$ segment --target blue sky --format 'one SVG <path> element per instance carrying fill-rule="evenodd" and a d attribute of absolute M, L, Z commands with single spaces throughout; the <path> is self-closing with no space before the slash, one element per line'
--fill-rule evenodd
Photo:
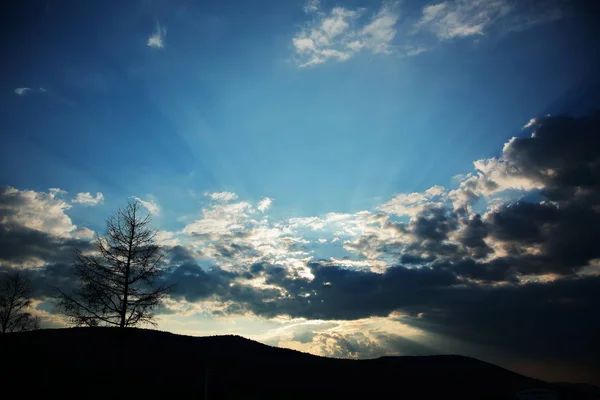
<path fill-rule="evenodd" d="M 580 118 L 598 105 L 600 59 L 595 20 L 583 1 L 448 0 L 442 1 L 297 1 L 137 1 L 124 2 L 20 1 L 4 7 L 1 24 L 6 28 L 0 57 L 3 61 L 0 90 L 1 145 L 0 150 L 0 182 L 20 206 L 4 220 L 59 237 L 87 238 L 103 229 L 104 219 L 131 196 L 141 199 L 164 232 L 166 246 L 184 246 L 200 267 L 237 271 L 257 262 L 267 262 L 310 276 L 309 260 L 325 259 L 347 268 L 365 268 L 380 274 L 414 250 L 414 242 L 392 241 L 395 223 L 415 230 L 424 210 L 443 205 L 489 223 L 499 206 L 524 199 L 540 205 L 549 183 L 509 169 L 515 137 L 529 138 L 543 119 L 566 113 Z M 226 332 L 236 323 L 245 334 L 273 333 L 259 339 L 323 354 L 336 353 L 325 345 L 285 339 L 275 340 L 283 321 L 255 310 L 242 316 L 214 319 L 204 306 L 188 301 L 184 312 L 175 298 L 166 328 L 191 333 Z M 336 323 L 335 335 L 354 334 L 367 325 L 399 330 L 393 315 L 377 321 Z M 500 242 L 485 241 L 494 252 L 486 262 L 505 255 Z M 28 266 L 50 265 L 41 257 L 23 258 Z M 230 239 L 233 231 L 247 235 L 244 243 Z M 464 233 L 471 222 L 460 222 L 455 239 Z M 432 261 L 437 255 L 432 249 L 420 251 Z M 521 273 L 522 283 L 535 276 L 548 274 Z M 304 323 L 323 324 L 307 317 Z M 376 236 L 379 246 L 367 243 Z M 230 256 L 243 245 L 246 251 Z"/>
<path fill-rule="evenodd" d="M 352 212 L 367 208 L 396 193 L 423 190 L 435 184 L 448 185 L 454 175 L 470 171 L 472 160 L 491 156 L 532 117 L 546 113 L 599 64 L 595 54 L 588 53 L 591 42 L 572 14 L 577 10 L 573 4 L 515 5 L 502 17 L 494 6 L 469 7 L 457 5 L 455 10 L 469 34 L 441 37 L 437 25 L 418 24 L 424 16 L 422 2 L 386 3 L 317 3 L 318 10 L 306 12 L 302 2 L 205 3 L 183 2 L 133 2 L 125 6 L 46 4 L 41 2 L 14 13 L 27 18 L 13 28 L 2 58 L 20 60 L 8 65 L 2 102 L 7 138 L 3 153 L 3 181 L 14 186 L 41 189 L 53 184 L 68 191 L 101 191 L 108 201 L 132 195 L 155 195 L 165 209 L 195 206 L 187 191 L 233 191 L 251 200 L 266 196 L 276 199 L 273 209 L 282 215 L 314 215 L 331 211 Z M 331 39 L 331 49 L 343 48 L 344 35 L 356 35 L 370 25 L 382 36 L 367 36 L 385 49 L 362 49 L 343 62 L 333 57 L 311 67 L 300 67 L 312 57 L 298 52 L 293 42 L 319 28 L 323 21 L 337 19 L 349 27 Z M 25 157 L 45 166 L 16 172 L 13 166 Z M 469 14 L 490 13 L 482 27 L 472 28 L 480 20 Z M 159 32 L 161 47 L 148 45 L 150 36 Z M 19 87 L 34 88 L 20 97 L 13 92 Z M 378 19 L 389 18 L 390 27 L 376 25 Z M 336 8 L 354 16 L 335 17 Z M 519 26 L 526 17 L 532 27 Z M 23 155 L 15 149 L 34 148 Z M 413 56 L 407 48 L 424 52 Z M 132 156 L 127 147 L 137 147 Z"/>

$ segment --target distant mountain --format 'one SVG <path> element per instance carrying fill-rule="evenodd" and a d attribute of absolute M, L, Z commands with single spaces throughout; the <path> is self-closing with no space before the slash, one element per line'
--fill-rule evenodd
<path fill-rule="evenodd" d="M 370 360 L 332 359 L 265 345 L 237 336 L 190 337 L 152 330 L 130 329 L 123 331 L 113 328 L 71 328 L 67 329 L 44 330 L 0 336 L 0 364 L 3 393 L 15 393 L 12 398 L 125 398 L 204 399 L 206 390 L 207 399 L 322 398 L 367 399 L 381 398 L 408 399 L 434 398 L 445 399 L 516 399 L 517 392 L 533 389 L 549 390 L 562 399 L 586 399 L 599 398 L 588 391 L 580 391 L 576 386 L 554 385 L 532 379 L 475 359 L 459 356 L 387 357 Z"/>

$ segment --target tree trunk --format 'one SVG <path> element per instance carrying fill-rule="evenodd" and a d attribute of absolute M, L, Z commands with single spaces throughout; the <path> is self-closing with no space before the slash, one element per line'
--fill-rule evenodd
<path fill-rule="evenodd" d="M 126 317 L 129 287 L 130 261 L 131 263 L 131 247 L 130 245 L 129 253 L 126 265 L 125 276 L 124 292 L 123 297 L 123 302 L 121 311 L 121 315 L 120 328 L 125 328 Z"/>
<path fill-rule="evenodd" d="M 136 226 L 132 225 L 131 234 L 129 241 L 128 255 L 127 260 L 125 274 L 124 294 L 123 301 L 120 328 L 125 328 L 127 308 L 128 297 L 129 287 L 129 280 L 132 252 L 133 241 L 135 233 L 135 227 Z M 135 218 L 135 212 L 134 215 Z"/>

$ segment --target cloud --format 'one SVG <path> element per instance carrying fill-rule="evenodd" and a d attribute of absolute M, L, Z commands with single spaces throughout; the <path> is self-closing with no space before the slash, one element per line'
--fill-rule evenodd
<path fill-rule="evenodd" d="M 20 226 L 50 234 L 51 235 L 61 237 L 70 237 L 71 233 L 76 230 L 76 226 L 72 222 L 70 218 L 65 212 L 72 207 L 62 198 L 66 192 L 56 189 L 49 189 L 48 192 L 38 192 L 31 190 L 21 190 L 8 186 L 0 187 L 0 220 L 5 227 Z"/>
<path fill-rule="evenodd" d="M 22 87 L 20 88 L 16 88 L 14 92 L 18 95 L 21 96 L 23 96 L 33 89 L 26 87 Z"/>
<path fill-rule="evenodd" d="M 24 96 L 29 93 L 34 92 L 44 93 L 48 90 L 47 89 L 43 87 L 38 88 L 38 89 L 26 87 L 19 87 L 21 88 L 17 88 L 14 90 L 15 94 L 16 94 L 20 96 Z"/>
<path fill-rule="evenodd" d="M 441 3 L 425 6 L 422 11 L 422 15 L 419 21 L 414 24 L 414 31 L 428 31 L 436 35 L 440 41 L 470 37 L 482 36 L 493 27 L 497 27 L 505 32 L 511 32 L 524 30 L 540 24 L 555 21 L 565 16 L 565 12 L 556 4 L 552 1 L 538 2 L 533 6 L 526 2 L 512 2 L 505 0 L 448 0 Z M 523 4 L 529 4 L 529 8 Z"/>
<path fill-rule="evenodd" d="M 319 353 L 325 356 L 337 358 L 375 358 L 380 357 L 386 354 L 385 349 L 381 348 L 373 339 L 363 332 L 359 332 L 347 333 L 334 331 L 320 334 L 315 336 L 312 341 L 313 345 Z"/>
<path fill-rule="evenodd" d="M 359 39 L 360 47 L 369 49 L 376 54 L 387 54 L 391 53 L 390 45 L 396 34 L 396 25 L 398 18 L 398 14 L 392 7 L 383 7 L 375 16 L 371 22 L 362 28 L 360 35 L 363 39 Z"/>
<path fill-rule="evenodd" d="M 374 54 L 391 54 L 391 44 L 396 34 L 396 26 L 398 15 L 395 5 L 383 7 L 367 21 L 364 16 L 366 9 L 351 10 L 341 7 L 334 7 L 328 12 L 320 11 L 319 2 L 311 2 L 304 10 L 315 16 L 313 20 L 307 24 L 293 37 L 292 42 L 301 67 L 307 67 L 323 63 L 330 60 L 346 61 L 361 51 L 369 51 Z"/>
<path fill-rule="evenodd" d="M 100 204 L 103 202 L 104 198 L 103 194 L 99 192 L 97 192 L 95 196 L 93 196 L 88 192 L 80 192 L 74 200 L 72 200 L 72 203 L 81 204 L 88 206 L 92 206 Z"/>
<path fill-rule="evenodd" d="M 161 27 L 157 22 L 156 29 L 148 38 L 147 42 L 147 46 L 154 48 L 160 49 L 164 48 L 167 31 L 165 27 Z"/>
<path fill-rule="evenodd" d="M 541 24 L 550 23 L 566 17 L 569 15 L 568 11 L 560 7 L 560 3 L 556 4 L 551 0 L 548 1 L 543 1 L 538 3 L 534 13 L 519 13 L 512 18 L 508 23 L 507 30 L 511 32 L 517 32 L 526 30 Z"/>
<path fill-rule="evenodd" d="M 201 218 L 187 225 L 182 231 L 184 233 L 199 236 L 232 234 L 245 228 L 246 224 L 250 219 L 249 212 L 251 208 L 251 204 L 247 202 L 229 203 L 220 202 L 212 205 L 209 208 L 203 209 Z M 233 198 L 238 197 L 234 194 L 228 195 L 227 198 Z"/>
<path fill-rule="evenodd" d="M 89 240 L 93 231 L 86 228 L 78 228 L 66 213 L 72 207 L 62 197 L 67 193 L 59 189 L 50 189 L 46 192 L 38 192 L 31 190 L 21 190 L 8 186 L 0 188 L 0 253 L 0 265 L 15 267 L 29 267 L 42 266 L 48 263 L 57 263 L 71 261 L 77 247 L 83 249 L 89 248 Z"/>
<path fill-rule="evenodd" d="M 223 292 L 210 292 L 210 296 L 229 303 L 223 312 L 249 311 L 268 317 L 287 315 L 300 318 L 360 318 L 375 315 L 384 316 L 399 309 L 409 313 L 411 302 L 386 303 L 371 293 L 376 305 L 361 314 L 360 307 L 352 313 L 321 304 L 343 301 L 325 297 L 324 288 L 334 293 L 341 284 L 340 277 L 357 278 L 388 296 L 384 289 L 388 287 L 410 293 L 403 285 L 408 284 L 418 292 L 418 298 L 428 291 L 426 282 L 441 280 L 440 288 L 453 289 L 465 285 L 494 287 L 499 284 L 518 285 L 542 279 L 566 279 L 579 274 L 600 257 L 592 238 L 599 235 L 597 176 L 598 159 L 596 138 L 597 116 L 582 118 L 546 117 L 537 119 L 536 136 L 510 139 L 499 157 L 474 163 L 477 173 L 463 175 L 457 189 L 451 190 L 436 185 L 425 191 L 398 195 L 379 206 L 377 212 L 363 211 L 351 214 L 330 213 L 319 216 L 270 221 L 262 202 L 233 201 L 238 197 L 232 193 L 213 195 L 217 201 L 206 206 L 200 217 L 175 234 L 195 256 L 186 260 L 187 265 L 204 265 L 220 277 L 228 276 Z M 516 189 L 544 196 L 546 200 L 494 203 L 482 214 L 475 212 L 469 202 L 457 204 L 458 193 L 469 190 L 479 199 L 494 199 L 500 192 Z M 318 244 L 338 242 L 346 255 L 332 257 L 324 253 L 329 247 Z M 353 296 L 358 289 L 354 288 L 338 296 Z M 576 145 L 572 140 L 573 132 L 578 132 Z M 352 302 L 343 308 L 357 308 Z"/>
<path fill-rule="evenodd" d="M 471 192 L 471 197 L 488 196 L 511 190 L 529 191 L 540 190 L 546 194 L 554 194 L 551 200 L 557 200 L 560 191 L 567 192 L 571 195 L 585 195 L 591 189 L 589 181 L 595 181 L 597 173 L 592 169 L 597 157 L 587 146 L 598 146 L 598 137 L 592 133 L 599 118 L 595 115 L 579 119 L 547 116 L 535 119 L 536 131 L 529 137 L 520 138 L 514 137 L 505 144 L 500 157 L 478 160 L 473 163 L 478 173 L 469 175 L 460 185 L 459 191 Z M 567 132 L 570 129 L 581 133 L 574 141 Z M 585 170 L 588 175 L 582 175 Z"/>
<path fill-rule="evenodd" d="M 202 210 L 202 217 L 188 224 L 182 229 L 181 234 L 188 237 L 192 246 L 200 251 L 220 267 L 232 271 L 246 270 L 251 265 L 262 262 L 281 263 L 292 269 L 296 268 L 307 269 L 304 265 L 304 259 L 309 255 L 309 251 L 306 247 L 309 241 L 299 236 L 295 229 L 286 224 L 272 223 L 264 214 L 267 210 L 264 201 L 259 202 L 257 208 L 248 202 L 241 202 L 217 203 L 211 204 Z M 258 208 L 262 205 L 262 210 Z"/>
<path fill-rule="evenodd" d="M 528 123 L 523 126 L 523 129 L 526 129 L 532 127 L 537 123 L 537 119 L 535 118 L 531 118 L 528 122 Z"/>
<path fill-rule="evenodd" d="M 434 199 L 440 201 L 445 192 L 444 187 L 436 185 L 422 193 L 416 192 L 408 194 L 399 194 L 395 196 L 389 201 L 379 206 L 379 210 L 391 214 L 401 216 L 414 216 L 423 210 L 427 205 L 431 205 Z"/>
<path fill-rule="evenodd" d="M 435 47 L 428 34 L 433 34 L 439 42 L 471 37 L 480 37 L 490 32 L 503 34 L 525 30 L 540 24 L 553 22 L 567 16 L 564 4 L 551 0 L 536 2 L 514 2 L 507 0 L 447 0 L 447 1 L 424 6 L 419 18 L 415 20 L 408 16 L 400 23 L 399 2 L 384 2 L 378 11 L 362 8 L 351 9 L 337 6 L 329 10 L 323 9 L 319 1 L 310 1 L 305 6 L 303 11 L 312 19 L 304 24 L 292 39 L 297 63 L 301 67 L 309 67 L 332 61 L 346 61 L 360 53 L 365 53 L 389 55 L 394 54 L 401 57 L 412 57 L 429 51 Z"/>
<path fill-rule="evenodd" d="M 272 199 L 270 198 L 264 198 L 260 200 L 257 206 L 257 209 L 262 212 L 264 213 L 265 211 L 269 209 L 272 203 Z"/>
<path fill-rule="evenodd" d="M 503 0 L 481 0 L 475 1 L 458 0 L 454 1 L 448 1 L 434 5 L 424 7 L 422 13 L 422 17 L 416 26 L 421 29 L 426 29 L 434 33 L 439 39 L 444 40 L 483 34 L 486 27 L 492 24 L 504 16 L 511 11 L 511 5 L 507 2 Z"/>
<path fill-rule="evenodd" d="M 2 239 L 0 242 L 0 265 L 18 268 L 23 268 L 42 267 L 50 263 L 68 263 L 72 261 L 74 257 L 76 249 L 86 250 L 91 248 L 89 242 L 89 238 L 65 237 L 55 236 L 51 234 L 22 226 L 7 226 L 3 225 L 0 229 L 0 236 Z"/>
<path fill-rule="evenodd" d="M 147 201 L 135 196 L 133 198 L 138 201 L 140 202 L 140 204 L 146 208 L 150 214 L 155 215 L 159 215 L 160 213 L 160 207 L 155 200 L 147 200 Z"/>
<path fill-rule="evenodd" d="M 308 14 L 313 13 L 318 11 L 320 7 L 320 1 L 318 0 L 309 0 L 304 7 L 304 12 Z"/>
<path fill-rule="evenodd" d="M 600 349 L 592 338 L 592 332 L 597 332 L 600 327 L 598 319 L 589 317 L 599 305 L 599 297 L 593 293 L 600 288 L 600 279 L 596 278 L 572 278 L 546 283 L 534 283 L 518 286 L 508 285 L 491 288 L 472 287 L 457 291 L 440 302 L 441 308 L 439 312 L 425 312 L 425 318 L 411 320 L 414 326 L 447 337 L 453 337 L 469 343 L 492 346 L 502 352 L 539 359 L 569 361 L 591 366 L 595 363 L 591 354 L 597 354 Z"/>
<path fill-rule="evenodd" d="M 430 50 L 431 49 L 427 46 L 423 45 L 406 45 L 405 48 L 405 55 L 409 57 L 418 55 L 426 52 Z"/>
<path fill-rule="evenodd" d="M 238 197 L 235 193 L 229 192 L 215 192 L 213 193 L 205 193 L 205 195 L 209 197 L 213 200 L 223 202 L 228 202 L 234 200 Z"/>

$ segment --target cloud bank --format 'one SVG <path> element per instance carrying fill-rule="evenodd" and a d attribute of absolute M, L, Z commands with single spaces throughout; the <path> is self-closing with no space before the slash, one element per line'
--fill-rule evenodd
<path fill-rule="evenodd" d="M 517 368 L 524 362 L 542 364 L 551 369 L 553 365 L 572 365 L 577 376 L 596 375 L 595 355 L 600 353 L 595 337 L 600 330 L 596 311 L 600 305 L 600 247 L 597 242 L 600 230 L 600 116 L 596 114 L 583 117 L 549 116 L 532 118 L 519 136 L 508 140 L 496 157 L 474 161 L 472 171 L 460 176 L 454 188 L 435 186 L 422 192 L 399 193 L 372 210 L 349 213 L 330 213 L 312 217 L 273 219 L 268 215 L 273 199 L 245 201 L 228 192 L 208 194 L 199 212 L 177 231 L 165 233 L 164 252 L 172 271 L 164 278 L 177 286 L 161 313 L 165 317 L 210 315 L 212 319 L 254 318 L 277 327 L 261 340 L 320 354 L 358 358 L 390 354 L 432 354 L 442 352 L 459 352 L 485 358 L 501 357 L 506 366 Z M 46 283 L 72 284 L 69 265 L 74 248 L 88 248 L 91 230 L 76 226 L 68 215 L 71 206 L 59 188 L 41 192 L 4 187 L 0 190 L 1 268 L 27 268 L 36 279 L 40 296 L 52 297 Z"/>

